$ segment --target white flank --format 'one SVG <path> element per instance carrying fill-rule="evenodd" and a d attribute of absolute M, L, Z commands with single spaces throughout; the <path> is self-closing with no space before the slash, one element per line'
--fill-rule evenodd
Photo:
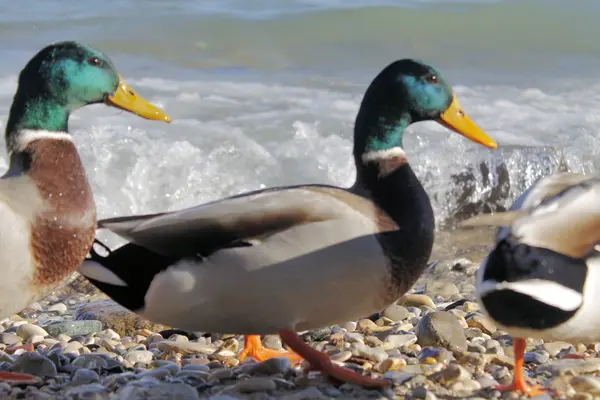
<path fill-rule="evenodd" d="M 102 282 L 110 285 L 126 287 L 129 285 L 111 271 L 103 266 L 99 263 L 95 261 L 89 260 L 85 260 L 82 264 L 78 269 L 78 272 L 83 275 L 87 278 Z"/>
<path fill-rule="evenodd" d="M 16 148 L 13 150 L 21 150 L 25 148 L 28 144 L 36 140 L 44 139 L 61 140 L 68 141 L 72 142 L 72 137 L 69 133 L 65 132 L 59 132 L 43 130 L 37 130 L 25 129 L 18 132 L 16 138 L 14 146 Z"/>
<path fill-rule="evenodd" d="M 393 148 L 383 150 L 373 151 L 367 152 L 362 154 L 361 158 L 364 163 L 375 161 L 392 159 L 397 158 L 402 158 L 406 159 L 406 154 L 404 150 L 400 147 L 391 147 Z"/>
<path fill-rule="evenodd" d="M 531 297 L 550 306 L 566 311 L 573 311 L 582 306 L 583 298 L 582 294 L 570 288 L 551 281 L 534 279 L 515 282 L 507 282 L 485 281 L 480 284 L 477 290 L 477 296 L 482 297 L 491 292 L 503 290 L 511 290 Z"/>

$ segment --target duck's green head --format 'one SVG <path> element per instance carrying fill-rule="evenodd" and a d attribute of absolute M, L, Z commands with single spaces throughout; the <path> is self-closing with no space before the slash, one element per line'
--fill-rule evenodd
<path fill-rule="evenodd" d="M 71 112 L 88 104 L 102 103 L 131 112 L 145 118 L 170 122 L 170 118 L 162 111 L 139 96 L 124 83 L 111 61 L 104 53 L 87 45 L 72 41 L 53 43 L 42 49 L 31 59 L 20 73 L 18 86 L 7 128 L 22 129 L 66 130 L 66 122 Z"/>
<path fill-rule="evenodd" d="M 405 129 L 413 122 L 431 120 L 436 121 L 475 142 L 490 148 L 496 148 L 497 144 L 470 120 L 460 106 L 453 92 L 452 88 L 435 68 L 422 62 L 409 59 L 403 59 L 392 63 L 382 70 L 372 82 L 365 94 L 355 123 L 355 156 L 364 163 L 402 155 L 402 140 Z"/>

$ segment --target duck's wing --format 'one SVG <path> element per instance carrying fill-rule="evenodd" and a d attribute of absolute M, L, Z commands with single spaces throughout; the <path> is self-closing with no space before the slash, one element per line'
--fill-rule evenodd
<path fill-rule="evenodd" d="M 510 235 L 516 237 L 520 242 L 531 246 L 548 249 L 573 257 L 583 257 L 591 250 L 600 239 L 600 177 L 594 176 L 584 176 L 580 174 L 560 174 L 543 179 L 530 189 L 528 194 L 523 194 L 515 203 L 514 209 L 505 213 L 499 213 L 489 217 L 497 218 L 492 225 L 498 225 L 502 224 L 496 236 L 497 242 Z"/>
<path fill-rule="evenodd" d="M 536 182 L 521 194 L 513 203 L 509 211 L 493 213 L 494 214 L 481 214 L 470 218 L 460 223 L 460 226 L 467 227 L 488 226 L 509 227 L 519 218 L 530 213 L 537 207 L 544 202 L 553 198 L 570 188 L 590 180 L 597 179 L 593 176 L 567 172 L 555 174 L 542 178 Z M 569 200 L 563 199 L 559 201 L 563 203 Z"/>
<path fill-rule="evenodd" d="M 312 223 L 339 218 L 346 218 L 357 212 L 363 217 L 374 214 L 384 231 L 387 219 L 377 213 L 377 207 L 368 200 L 344 190 L 332 187 L 312 185 L 272 189 L 254 192 L 174 212 L 105 219 L 98 222 L 98 228 L 108 229 L 131 242 L 163 255 L 208 255 L 221 248 L 250 244 L 297 225 Z"/>

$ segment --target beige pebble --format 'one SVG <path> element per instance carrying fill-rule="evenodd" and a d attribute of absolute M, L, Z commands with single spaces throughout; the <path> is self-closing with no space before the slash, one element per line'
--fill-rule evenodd
<path fill-rule="evenodd" d="M 483 332 L 489 335 L 494 333 L 497 329 L 496 324 L 490 319 L 484 315 L 479 313 L 475 313 L 467 317 L 467 323 L 469 327 L 473 327 L 478 328 Z"/>
<path fill-rule="evenodd" d="M 407 294 L 398 300 L 395 304 L 401 305 L 407 307 L 417 307 L 426 306 L 435 309 L 435 304 L 429 296 L 421 294 Z"/>

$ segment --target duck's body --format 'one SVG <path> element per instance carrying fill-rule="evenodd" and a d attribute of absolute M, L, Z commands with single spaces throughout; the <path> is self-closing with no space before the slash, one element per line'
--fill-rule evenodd
<path fill-rule="evenodd" d="M 485 312 L 502 328 L 514 336 L 520 347 L 524 347 L 524 338 L 531 337 L 544 339 L 590 343 L 600 340 L 600 316 L 597 312 L 597 305 L 600 301 L 600 253 L 594 248 L 600 239 L 600 178 L 570 173 L 562 173 L 543 178 L 534 184 L 517 199 L 509 212 L 474 218 L 468 225 L 498 225 L 495 248 L 483 262 L 477 276 L 477 297 Z M 536 392 L 520 382 L 512 387 L 523 391 Z M 520 371 L 515 371 L 515 380 L 519 379 Z"/>
<path fill-rule="evenodd" d="M 113 298 L 147 318 L 189 330 L 255 334 L 275 333 L 283 327 L 295 330 L 305 330 L 359 318 L 382 308 L 396 299 L 413 284 L 430 253 L 433 239 L 433 217 L 431 207 L 424 192 L 417 194 L 423 199 L 407 202 L 406 196 L 384 205 L 410 206 L 401 215 L 420 215 L 425 219 L 401 221 L 392 219 L 393 210 L 387 212 L 368 198 L 334 187 L 308 185 L 267 190 L 177 212 L 129 219 L 100 221 L 99 227 L 109 229 L 132 242 L 112 253 L 105 263 L 113 262 L 115 270 L 120 265 L 155 276 L 150 280 L 141 281 L 134 276 L 121 275 L 130 291 Z M 252 245 L 228 248 L 233 237 Z M 395 174 L 414 176 L 407 164 Z M 150 249 L 166 257 L 157 258 L 144 249 Z M 407 248 L 393 245 L 402 242 Z M 140 297 L 132 296 L 133 289 Z M 198 252 L 206 257 L 194 256 Z"/>
<path fill-rule="evenodd" d="M 21 310 L 34 301 L 46 295 L 76 269 L 88 253 L 94 238 L 96 219 L 95 206 L 91 191 L 77 151 L 68 134 L 36 130 L 32 131 L 17 131 L 19 138 L 11 153 L 11 168 L 0 180 L 0 227 L 0 262 L 3 278 L 0 282 L 0 291 L 3 295 L 0 301 L 0 316 L 8 316 Z"/>
<path fill-rule="evenodd" d="M 10 316 L 51 292 L 80 265 L 89 251 L 93 242 L 96 224 L 96 208 L 83 166 L 68 130 L 68 119 L 71 112 L 87 104 L 103 102 L 138 114 L 147 118 L 169 120 L 164 113 L 137 96 L 122 81 L 104 54 L 88 46 L 73 42 L 61 42 L 46 47 L 33 57 L 21 72 L 18 86 L 6 125 L 6 143 L 10 161 L 9 169 L 0 179 L 0 291 L 0 318 Z M 9 373 L 1 373 L 0 379 L 12 379 Z"/>
<path fill-rule="evenodd" d="M 250 334 L 279 333 L 284 341 L 316 368 L 339 379 L 376 386 L 386 382 L 363 377 L 332 365 L 327 358 L 302 342 L 294 331 L 334 324 L 372 314 L 401 296 L 416 280 L 425 267 L 432 248 L 434 225 L 433 213 L 428 197 L 408 163 L 401 145 L 404 130 L 410 123 L 426 119 L 441 120 L 472 139 L 493 148 L 497 145 L 464 115 L 450 89 L 431 67 L 411 60 L 400 60 L 385 68 L 375 79 L 366 93 L 356 120 L 354 156 L 357 169 L 357 183 L 350 189 L 318 185 L 284 187 L 243 194 L 182 211 L 144 216 L 125 217 L 100 221 L 99 227 L 111 230 L 131 242 L 103 257 L 95 252 L 79 271 L 115 300 L 151 320 L 185 329 Z M 244 353 L 263 354 L 264 349 L 246 349 Z"/>

